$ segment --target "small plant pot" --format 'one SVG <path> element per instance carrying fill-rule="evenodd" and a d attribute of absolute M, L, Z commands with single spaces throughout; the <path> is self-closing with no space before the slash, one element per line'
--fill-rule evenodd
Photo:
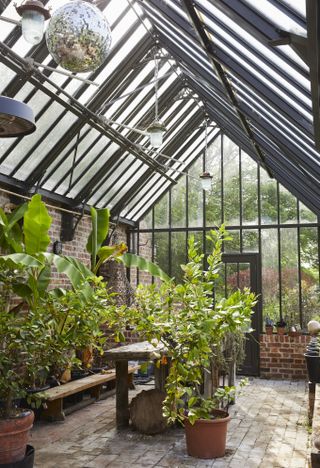
<path fill-rule="evenodd" d="M 266 334 L 268 335 L 272 335 L 273 333 L 273 327 L 271 326 L 266 326 L 265 329 Z"/>
<path fill-rule="evenodd" d="M 285 335 L 286 329 L 285 327 L 277 327 L 277 334 L 280 335 Z"/>
<path fill-rule="evenodd" d="M 230 420 L 230 416 L 225 411 L 219 410 L 215 410 L 212 412 L 216 419 L 199 419 L 192 425 L 187 418 L 185 424 L 186 442 L 188 455 L 194 457 L 204 459 L 209 459 L 221 457 L 225 455 L 226 446 L 227 426 Z"/>

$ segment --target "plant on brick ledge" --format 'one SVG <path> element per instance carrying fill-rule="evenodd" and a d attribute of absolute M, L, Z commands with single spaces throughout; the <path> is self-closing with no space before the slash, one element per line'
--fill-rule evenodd
<path fill-rule="evenodd" d="M 169 423 L 176 421 L 184 422 L 189 421 L 192 425 L 199 420 L 211 420 L 213 416 L 212 409 L 215 405 L 217 395 L 206 398 L 200 393 L 204 372 L 209 372 L 211 359 L 220 352 L 226 335 L 246 331 L 250 328 L 252 309 L 256 302 L 256 296 L 247 289 L 236 291 L 228 297 L 213 303 L 214 284 L 218 281 L 221 264 L 221 250 L 223 242 L 229 239 L 223 226 L 217 231 L 211 231 L 206 238 L 212 245 L 212 249 L 207 258 L 208 268 L 203 272 L 203 261 L 204 257 L 193 237 L 189 239 L 188 263 L 181 266 L 183 273 L 182 283 L 176 285 L 172 280 L 161 285 L 139 286 L 137 293 L 137 309 L 132 311 L 132 319 L 138 330 L 145 334 L 150 341 L 155 340 L 162 342 L 166 348 L 170 362 L 170 369 L 166 384 L 166 397 L 163 407 L 163 412 Z"/>

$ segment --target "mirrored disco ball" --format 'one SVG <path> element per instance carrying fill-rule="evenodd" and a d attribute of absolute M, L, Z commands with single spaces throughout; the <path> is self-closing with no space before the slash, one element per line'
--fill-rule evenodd
<path fill-rule="evenodd" d="M 48 49 L 54 60 L 62 67 L 72 72 L 84 72 L 93 71 L 99 67 L 106 58 L 109 52 L 111 44 L 111 31 L 107 21 L 99 9 L 93 5 L 83 1 L 76 0 L 66 4 L 53 13 L 46 31 L 46 41 Z"/>

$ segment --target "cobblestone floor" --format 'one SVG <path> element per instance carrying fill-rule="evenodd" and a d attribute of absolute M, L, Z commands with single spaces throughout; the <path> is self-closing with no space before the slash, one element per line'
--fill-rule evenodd
<path fill-rule="evenodd" d="M 36 468 L 118 468 L 169 467 L 173 468 L 190 467 L 270 468 L 274 467 L 291 468 L 304 468 L 308 466 L 307 457 L 308 452 L 307 411 L 307 392 L 305 382 L 271 381 L 253 378 L 230 411 L 232 418 L 228 430 L 227 452 L 224 458 L 212 460 L 200 460 L 186 456 L 184 433 L 183 429 L 171 429 L 161 435 L 153 436 L 144 436 L 130 430 L 118 432 L 115 428 L 115 398 L 111 397 L 91 405 L 68 416 L 64 423 L 37 423 L 32 432 L 32 444 L 36 449 Z"/>

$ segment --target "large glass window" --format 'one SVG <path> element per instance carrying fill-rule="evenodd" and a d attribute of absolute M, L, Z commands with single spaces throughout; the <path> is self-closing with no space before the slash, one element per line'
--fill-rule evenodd
<path fill-rule="evenodd" d="M 207 230 L 216 228 L 223 220 L 233 240 L 224 243 L 224 252 L 233 254 L 251 252 L 260 253 L 262 273 L 262 302 L 263 318 L 268 316 L 277 322 L 281 316 L 291 325 L 300 324 L 303 328 L 311 318 L 320 317 L 319 258 L 319 240 L 317 216 L 276 180 L 269 177 L 266 171 L 227 137 L 223 135 L 217 138 L 209 147 L 207 153 L 198 159 L 189 170 L 189 176 L 182 177 L 176 186 L 154 206 L 154 258 L 167 273 L 180 281 L 181 275 L 180 264 L 186 262 L 187 240 L 191 234 L 208 250 L 204 235 Z M 246 274 L 235 270 L 229 265 L 224 268 L 223 278 L 216 291 L 216 297 L 226 294 L 231 288 L 235 287 L 235 279 Z M 201 189 L 199 176 L 205 169 L 213 176 L 211 191 L 205 192 Z M 141 233 L 152 231 L 151 224 L 152 215 L 150 212 L 140 224 Z"/>

